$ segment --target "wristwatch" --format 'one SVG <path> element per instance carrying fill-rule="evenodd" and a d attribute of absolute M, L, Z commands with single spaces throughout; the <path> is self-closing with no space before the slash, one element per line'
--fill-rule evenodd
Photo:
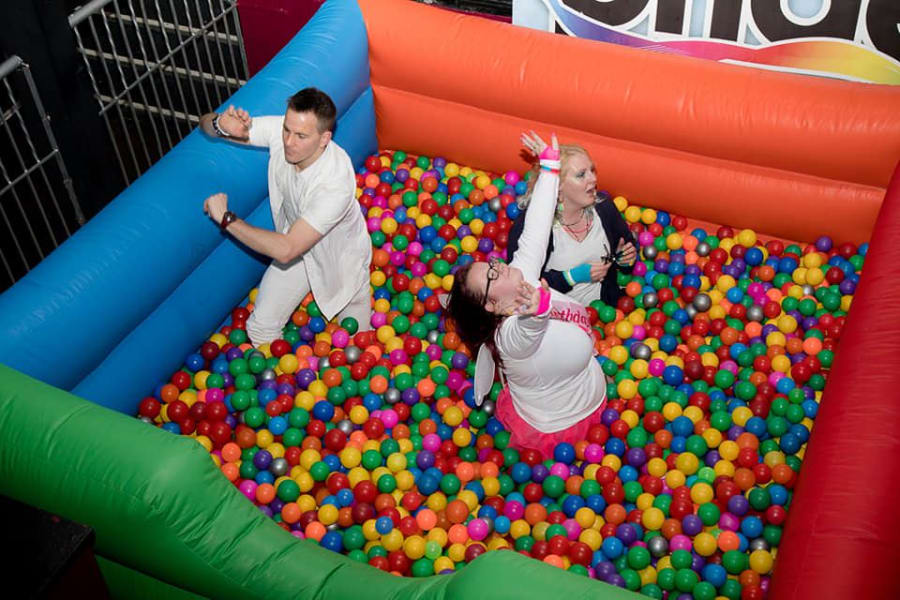
<path fill-rule="evenodd" d="M 237 215 L 231 211 L 226 211 L 223 215 L 222 219 L 220 223 L 220 228 L 225 231 L 229 225 L 238 219 Z"/>

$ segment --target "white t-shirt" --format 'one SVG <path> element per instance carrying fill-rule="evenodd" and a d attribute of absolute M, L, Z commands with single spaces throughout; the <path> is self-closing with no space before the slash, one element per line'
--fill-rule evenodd
<path fill-rule="evenodd" d="M 302 256 L 315 300 L 324 316 L 330 319 L 344 308 L 369 277 L 369 266 L 371 259 L 371 245 L 360 209 L 355 197 L 355 176 L 351 160 L 345 151 L 332 140 L 314 163 L 300 171 L 285 160 L 282 135 L 284 116 L 253 117 L 249 135 L 250 145 L 269 148 L 268 180 L 269 196 L 275 230 L 285 234 L 297 219 L 302 219 L 324 236 Z"/>
<path fill-rule="evenodd" d="M 579 242 L 566 232 L 560 224 L 555 224 L 552 231 L 554 248 L 547 265 L 549 269 L 560 271 L 566 271 L 584 263 L 598 262 L 610 253 L 609 244 L 605 231 L 595 210 L 591 207 L 591 226 L 585 238 Z M 584 305 L 601 298 L 602 281 L 595 282 L 576 283 L 566 295 Z"/>
<path fill-rule="evenodd" d="M 594 344 L 586 309 L 581 304 L 551 289 L 551 305 L 543 315 L 505 318 L 495 335 L 497 348 L 504 363 L 503 371 L 517 412 L 532 427 L 546 433 L 558 432 L 572 426 L 598 409 L 606 400 L 605 376 L 594 356 Z M 542 171 L 536 184 L 517 251 L 511 265 L 520 268 L 527 282 L 538 285 L 548 243 L 557 193 L 558 177 Z"/>

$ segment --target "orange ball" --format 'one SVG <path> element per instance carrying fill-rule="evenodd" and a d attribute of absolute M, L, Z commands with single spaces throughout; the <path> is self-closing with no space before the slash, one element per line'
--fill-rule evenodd
<path fill-rule="evenodd" d="M 606 521 L 617 525 L 622 523 L 625 521 L 627 514 L 625 508 L 620 504 L 611 504 L 604 510 L 604 517 Z"/>
<path fill-rule="evenodd" d="M 456 476 L 464 483 L 472 480 L 475 475 L 475 471 L 474 467 L 471 463 L 465 462 L 461 462 L 457 467 L 455 471 Z"/>
<path fill-rule="evenodd" d="M 717 540 L 719 548 L 722 552 L 725 552 L 738 549 L 740 545 L 740 541 L 738 535 L 732 531 L 725 530 L 719 533 Z"/>
<path fill-rule="evenodd" d="M 469 516 L 469 510 L 467 505 L 462 500 L 456 499 L 451 502 L 446 506 L 445 510 L 447 518 L 451 523 L 458 524 L 462 523 Z"/>
<path fill-rule="evenodd" d="M 538 503 L 529 503 L 526 507 L 524 514 L 525 520 L 532 526 L 536 525 L 536 524 L 546 520 L 547 516 L 547 511 L 545 507 Z"/>
<path fill-rule="evenodd" d="M 240 460 L 241 456 L 241 449 L 239 445 L 233 442 L 228 442 L 222 448 L 221 453 L 223 460 L 230 463 Z"/>
<path fill-rule="evenodd" d="M 321 523 L 317 521 L 314 521 L 308 524 L 304 532 L 306 538 L 315 540 L 317 542 L 321 541 L 327 531 L 326 527 Z"/>
<path fill-rule="evenodd" d="M 294 502 L 289 502 L 284 505 L 281 512 L 281 516 L 283 521 L 289 524 L 295 523 L 300 519 L 302 512 L 298 504 Z"/>

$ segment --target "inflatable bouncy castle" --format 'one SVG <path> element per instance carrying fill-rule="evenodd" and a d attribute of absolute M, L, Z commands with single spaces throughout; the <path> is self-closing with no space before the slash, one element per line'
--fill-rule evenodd
<path fill-rule="evenodd" d="M 595 159 L 602 186 L 637 203 L 690 217 L 696 225 L 723 224 L 786 240 L 809 241 L 820 235 L 870 246 L 808 445 L 769 588 L 770 598 L 875 598 L 896 595 L 892 569 L 900 556 L 894 539 L 900 516 L 893 504 L 900 467 L 900 358 L 900 310 L 893 297 L 900 292 L 900 173 L 900 89 L 776 73 L 556 36 L 395 0 L 331 0 L 275 58 L 228 101 L 255 114 L 280 114 L 293 91 L 313 84 L 330 94 L 340 111 L 336 138 L 359 167 L 381 147 L 446 158 L 495 172 L 527 169 L 517 144 L 520 131 L 533 129 L 583 144 Z M 259 281 L 266 263 L 213 227 L 201 209 L 203 197 L 224 190 L 232 210 L 254 225 L 272 228 L 266 185 L 266 152 L 237 148 L 194 132 L 0 299 L 0 493 L 94 527 L 101 566 L 114 595 L 123 597 L 306 598 L 543 598 L 551 596 L 630 598 L 638 595 L 508 552 L 490 552 L 450 576 L 398 578 L 284 533 L 224 478 L 198 443 L 134 420 L 138 402 L 169 377 Z"/>

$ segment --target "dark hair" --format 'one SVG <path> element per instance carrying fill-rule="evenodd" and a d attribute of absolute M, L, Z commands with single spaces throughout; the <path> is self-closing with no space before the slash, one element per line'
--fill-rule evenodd
<path fill-rule="evenodd" d="M 504 317 L 487 311 L 484 307 L 484 296 L 474 292 L 465 284 L 472 264 L 468 264 L 458 269 L 454 275 L 454 282 L 450 293 L 450 297 L 446 310 L 448 316 L 453 320 L 457 333 L 470 351 L 473 357 L 477 356 L 478 348 L 483 344 L 487 345 L 493 356 L 495 363 L 502 368 L 502 361 L 495 346 L 494 333 Z"/>
<path fill-rule="evenodd" d="M 288 99 L 288 108 L 296 112 L 312 112 L 317 118 L 318 132 L 323 133 L 330 130 L 333 134 L 336 118 L 336 107 L 333 101 L 327 94 L 316 88 L 311 87 L 300 90 Z"/>

